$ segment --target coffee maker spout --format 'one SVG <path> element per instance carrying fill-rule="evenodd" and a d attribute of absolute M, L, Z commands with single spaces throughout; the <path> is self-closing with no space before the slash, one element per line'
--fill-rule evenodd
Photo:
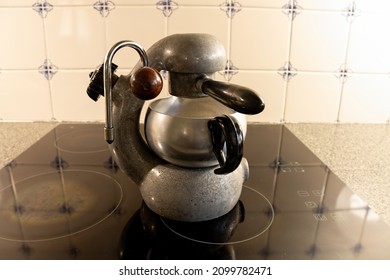
<path fill-rule="evenodd" d="M 107 53 L 104 59 L 103 70 L 104 89 L 105 101 L 105 114 L 106 112 L 105 121 L 105 126 L 104 130 L 105 134 L 105 139 L 110 145 L 114 140 L 114 131 L 112 111 L 112 84 L 113 86 L 112 77 L 112 61 L 115 54 L 118 50 L 124 47 L 129 47 L 135 49 L 138 53 L 144 68 L 148 66 L 148 61 L 146 53 L 142 47 L 138 43 L 128 40 L 124 40 L 126 41 L 121 41 L 114 45 Z"/>

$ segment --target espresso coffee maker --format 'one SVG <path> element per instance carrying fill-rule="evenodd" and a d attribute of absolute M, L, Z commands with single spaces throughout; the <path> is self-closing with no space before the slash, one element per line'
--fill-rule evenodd
<path fill-rule="evenodd" d="M 91 82 L 87 90 L 88 95 L 96 101 L 102 94 L 105 98 L 106 112 L 105 137 L 115 160 L 123 171 L 137 184 L 145 204 L 158 215 L 173 220 L 191 222 L 215 219 L 227 213 L 234 208 L 239 199 L 243 184 L 248 179 L 249 171 L 247 160 L 243 156 L 243 147 L 246 130 L 245 114 L 257 114 L 263 111 L 264 104 L 256 92 L 246 87 L 214 80 L 213 76 L 215 72 L 223 70 L 226 62 L 225 47 L 213 36 L 206 34 L 175 34 L 161 39 L 146 51 L 135 41 L 121 41 L 114 45 L 106 54 L 103 65 L 90 75 Z M 129 47 L 137 51 L 141 59 L 129 74 L 118 77 L 114 73 L 117 67 L 112 62 L 115 53 L 124 47 Z M 161 91 L 163 81 L 161 71 L 168 73 L 169 97 L 157 99 L 150 103 L 142 122 L 140 118 L 145 101 L 155 98 Z"/>

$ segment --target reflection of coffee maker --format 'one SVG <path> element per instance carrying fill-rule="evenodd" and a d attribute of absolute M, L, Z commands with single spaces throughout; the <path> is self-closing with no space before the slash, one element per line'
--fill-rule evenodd
<path fill-rule="evenodd" d="M 124 172 L 138 185 L 144 201 L 152 211 L 166 218 L 182 221 L 201 221 L 214 219 L 228 213 L 237 203 L 241 193 L 243 183 L 248 177 L 248 163 L 243 157 L 243 143 L 246 131 L 246 121 L 243 114 L 258 114 L 264 109 L 264 104 L 255 92 L 245 87 L 212 80 L 210 76 L 223 69 L 226 59 L 224 46 L 212 36 L 205 34 L 178 34 L 166 37 L 155 43 L 146 53 L 139 44 L 129 41 L 122 41 L 113 46 L 106 56 L 103 67 L 91 74 L 91 83 L 87 91 L 90 97 L 95 100 L 101 95 L 105 94 L 106 104 L 106 120 L 105 135 L 116 161 Z M 118 77 L 112 73 L 116 66 L 111 63 L 114 55 L 119 49 L 126 46 L 133 48 L 140 54 L 141 60 L 129 75 Z M 156 100 L 151 103 L 147 111 L 144 123 L 144 133 L 140 132 L 140 115 L 145 99 L 153 98 L 162 89 L 160 71 L 167 71 L 169 75 L 169 89 L 170 97 Z"/>
<path fill-rule="evenodd" d="M 233 245 L 227 244 L 237 225 L 244 220 L 244 208 L 240 200 L 235 207 L 228 213 L 220 217 L 213 220 L 198 222 L 183 222 L 170 220 L 169 224 L 186 236 L 179 235 L 171 229 L 167 227 L 168 220 L 164 219 L 157 215 L 152 211 L 143 203 L 141 207 L 129 220 L 122 233 L 120 248 L 120 258 L 123 259 L 235 259 L 235 254 Z"/>

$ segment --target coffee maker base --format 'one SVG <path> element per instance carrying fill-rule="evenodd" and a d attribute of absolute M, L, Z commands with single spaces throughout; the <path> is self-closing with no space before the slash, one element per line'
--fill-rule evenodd
<path fill-rule="evenodd" d="M 239 167 L 234 171 L 228 174 L 222 175 L 218 175 L 214 173 L 214 168 L 191 169 L 174 167 L 171 165 L 161 165 L 151 170 L 139 187 L 142 197 L 148 207 L 154 212 L 162 217 L 178 221 L 195 222 L 210 220 L 223 216 L 234 208 L 240 197 L 243 184 L 249 177 L 249 170 L 247 160 L 243 158 Z"/>

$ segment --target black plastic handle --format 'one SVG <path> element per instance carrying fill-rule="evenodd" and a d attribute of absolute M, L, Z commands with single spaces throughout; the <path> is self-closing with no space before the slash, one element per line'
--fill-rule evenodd
<path fill-rule="evenodd" d="M 234 171 L 238 167 L 241 162 L 243 155 L 243 142 L 244 140 L 243 133 L 238 122 L 234 117 L 230 117 L 226 115 L 222 115 L 208 121 L 208 127 L 211 135 L 213 146 L 213 151 L 221 167 L 214 170 L 214 174 L 227 174 Z M 225 151 L 225 143 L 226 145 L 226 154 Z"/>
<path fill-rule="evenodd" d="M 219 81 L 216 81 L 209 78 L 203 78 L 197 81 L 197 88 L 207 95 L 215 99 L 226 106 L 231 108 L 238 112 L 251 115 L 260 113 L 265 109 L 265 105 L 261 99 L 256 92 L 249 88 L 242 86 Z"/>
<path fill-rule="evenodd" d="M 100 96 L 104 96 L 104 79 L 103 74 L 104 68 L 102 63 L 95 71 L 89 73 L 90 81 L 90 82 L 86 91 L 89 97 L 96 102 L 100 97 Z M 114 74 L 112 76 L 112 87 L 114 86 L 118 78 L 119 77 Z M 112 63 L 112 65 L 111 70 L 113 74 L 118 67 L 116 64 Z"/>

